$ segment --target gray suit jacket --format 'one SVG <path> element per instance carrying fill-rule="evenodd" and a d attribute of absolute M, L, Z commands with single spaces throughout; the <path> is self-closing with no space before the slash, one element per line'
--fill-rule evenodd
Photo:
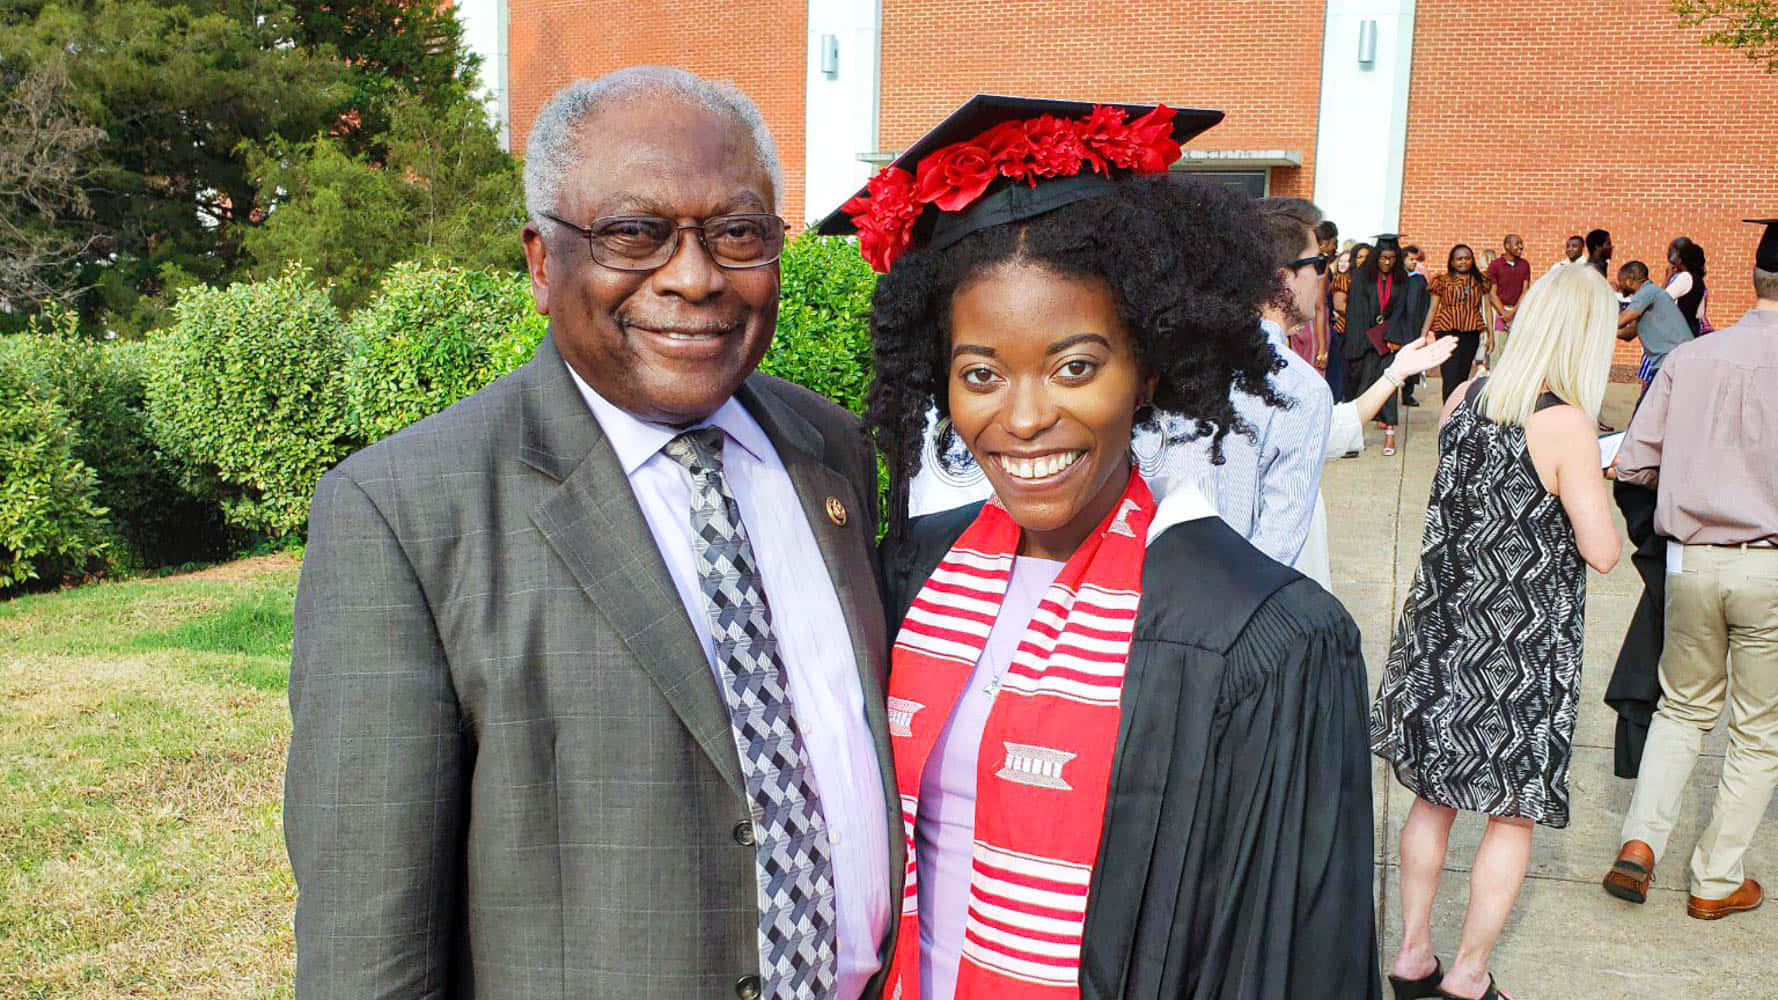
<path fill-rule="evenodd" d="M 704 654 L 615 455 L 549 339 L 525 367 L 456 405 L 348 458 L 318 485 L 297 601 L 290 694 L 294 726 L 285 790 L 286 839 L 300 894 L 296 915 L 298 1000 L 477 997 L 499 1000 L 733 997 L 757 971 L 755 852 L 737 841 L 750 815 L 725 708 Z M 876 472 L 871 450 L 856 419 L 813 392 L 757 374 L 736 394 L 778 449 L 818 541 L 850 629 L 883 782 L 845 792 L 883 797 L 890 828 L 892 901 L 905 864 L 884 710 L 888 642 L 872 560 Z M 825 513 L 831 496 L 851 514 L 841 527 Z"/>

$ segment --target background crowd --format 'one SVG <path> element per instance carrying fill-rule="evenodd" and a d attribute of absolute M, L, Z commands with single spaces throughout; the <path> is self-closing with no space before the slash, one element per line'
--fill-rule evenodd
<path fill-rule="evenodd" d="M 1341 240 L 1337 225 L 1330 219 L 1317 228 L 1320 251 L 1330 259 L 1324 309 L 1315 322 L 1301 325 L 1291 332 L 1290 348 L 1322 371 L 1336 400 L 1352 400 L 1371 382 L 1394 350 L 1426 333 L 1455 339 L 1454 350 L 1438 371 L 1446 394 L 1476 371 L 1485 372 L 1505 350 L 1520 300 L 1536 276 L 1558 267 L 1578 264 L 1592 267 L 1611 281 L 1622 305 L 1619 339 L 1637 342 L 1642 356 L 1635 375 L 1646 388 L 1667 352 L 1680 343 L 1715 329 L 1708 315 L 1709 290 L 1705 249 L 1686 236 L 1676 236 L 1665 247 L 1665 262 L 1658 280 L 1645 261 L 1630 260 L 1613 270 L 1614 247 L 1609 231 L 1598 229 L 1566 239 L 1563 255 L 1543 270 L 1533 269 L 1521 235 L 1506 233 L 1498 250 L 1477 251 L 1462 242 L 1448 248 L 1442 272 L 1429 268 L 1425 250 L 1395 234 L 1382 234 L 1365 241 Z M 1380 414 L 1379 426 L 1385 430 L 1385 454 L 1393 454 L 1397 412 L 1392 402 Z M 1400 403 L 1417 407 L 1416 379 L 1408 385 Z"/>

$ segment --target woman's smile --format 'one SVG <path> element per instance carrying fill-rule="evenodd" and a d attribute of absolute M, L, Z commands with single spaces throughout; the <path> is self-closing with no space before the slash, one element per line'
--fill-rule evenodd
<path fill-rule="evenodd" d="M 1022 456 L 1003 453 L 994 454 L 994 458 L 1008 475 L 1022 484 L 1034 487 L 1046 486 L 1076 467 L 1080 459 L 1088 453 L 1084 450 L 1069 450 Z"/>

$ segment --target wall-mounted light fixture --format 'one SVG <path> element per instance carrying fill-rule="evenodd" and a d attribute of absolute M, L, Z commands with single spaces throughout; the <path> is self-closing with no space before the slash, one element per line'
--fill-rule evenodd
<path fill-rule="evenodd" d="M 1360 22 L 1359 28 L 1357 61 L 1362 66 L 1370 66 L 1374 64 L 1376 56 L 1377 40 L 1377 21 L 1373 19 L 1365 19 Z"/>
<path fill-rule="evenodd" d="M 837 77 L 838 67 L 838 42 L 837 35 L 831 34 L 823 34 L 820 41 L 820 68 L 822 73 L 829 77 Z"/>

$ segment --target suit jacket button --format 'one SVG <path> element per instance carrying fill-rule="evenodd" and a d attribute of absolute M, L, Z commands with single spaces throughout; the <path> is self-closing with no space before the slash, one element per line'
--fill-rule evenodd
<path fill-rule="evenodd" d="M 735 994 L 742 1000 L 756 1000 L 762 995 L 762 982 L 759 976 L 753 975 L 747 975 L 737 981 L 735 987 Z"/>
<path fill-rule="evenodd" d="M 752 846 L 756 843 L 752 821 L 745 821 L 736 825 L 733 831 L 733 836 L 736 842 L 744 846 Z"/>

